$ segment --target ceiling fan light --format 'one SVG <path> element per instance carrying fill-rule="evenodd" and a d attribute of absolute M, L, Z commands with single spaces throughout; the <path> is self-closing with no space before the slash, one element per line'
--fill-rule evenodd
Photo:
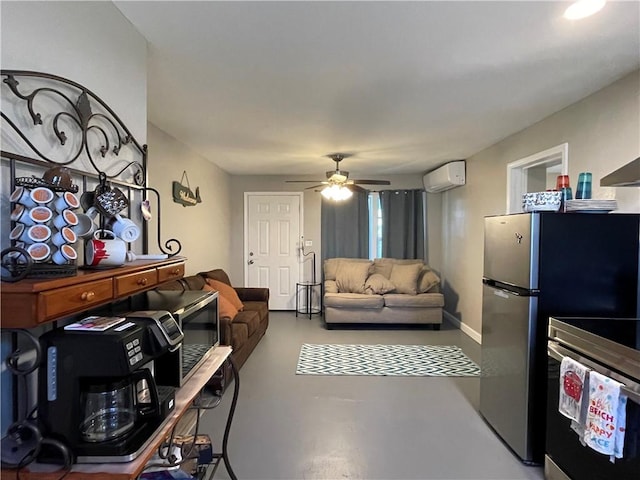
<path fill-rule="evenodd" d="M 351 197 L 353 194 L 351 190 L 343 186 L 337 185 L 331 185 L 324 188 L 321 193 L 326 199 L 336 201 L 343 201 Z"/>

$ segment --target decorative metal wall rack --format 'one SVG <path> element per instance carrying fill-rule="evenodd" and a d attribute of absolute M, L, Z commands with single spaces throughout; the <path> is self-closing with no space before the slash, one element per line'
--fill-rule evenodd
<path fill-rule="evenodd" d="M 128 199 L 135 194 L 146 200 L 149 191 L 156 195 L 158 213 L 157 224 L 157 243 L 161 252 L 169 256 L 177 255 L 181 250 L 181 243 L 176 239 L 172 238 L 162 243 L 161 236 L 160 192 L 147 185 L 147 145 L 141 145 L 114 111 L 99 97 L 87 88 L 69 79 L 46 73 L 16 70 L 0 70 L 3 84 L 2 104 L 0 112 L 3 126 L 3 144 L 0 153 L 3 161 L 9 161 L 10 192 L 21 182 L 29 182 L 29 178 L 16 181 L 16 173 L 18 169 L 60 166 L 68 167 L 71 174 L 81 178 L 82 189 L 86 192 L 90 184 L 96 184 L 101 188 L 121 187 Z M 148 229 L 145 222 L 142 229 L 143 254 L 148 252 Z M 101 214 L 101 227 L 105 220 Z"/>

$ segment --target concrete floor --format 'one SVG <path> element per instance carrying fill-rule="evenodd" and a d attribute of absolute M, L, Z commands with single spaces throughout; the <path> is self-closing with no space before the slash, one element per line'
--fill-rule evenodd
<path fill-rule="evenodd" d="M 229 458 L 238 478 L 244 480 L 293 479 L 432 479 L 543 480 L 542 468 L 524 466 L 496 436 L 478 414 L 479 378 L 312 376 L 295 375 L 295 368 L 302 343 L 407 344 L 458 345 L 473 360 L 480 364 L 480 346 L 455 327 L 445 322 L 441 331 L 392 329 L 325 330 L 321 317 L 297 317 L 291 312 L 271 312 L 269 329 L 240 372 L 240 393 L 229 441 Z M 230 385 L 219 408 L 204 414 L 199 431 L 211 435 L 215 450 L 219 450 L 233 387 Z M 216 479 L 229 478 L 222 464 L 215 475 Z"/>

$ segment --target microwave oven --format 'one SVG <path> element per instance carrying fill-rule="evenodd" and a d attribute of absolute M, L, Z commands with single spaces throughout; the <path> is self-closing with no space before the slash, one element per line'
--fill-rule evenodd
<path fill-rule="evenodd" d="M 214 348 L 219 345 L 220 337 L 218 317 L 218 292 L 192 291 L 168 291 L 156 290 L 145 292 L 146 302 L 150 309 L 162 309 L 171 312 L 184 334 L 182 345 L 175 351 L 166 353 L 155 360 L 155 379 L 158 384 L 180 387 L 210 355 Z"/>
<path fill-rule="evenodd" d="M 211 354 L 212 350 L 219 344 L 220 336 L 218 317 L 218 292 L 191 290 L 180 291 L 166 290 L 153 290 L 134 295 L 84 313 L 84 315 L 115 316 L 123 316 L 136 311 L 144 311 L 163 310 L 171 313 L 184 333 L 182 344 L 176 351 L 167 353 L 154 360 L 154 375 L 157 385 L 180 387 Z"/>

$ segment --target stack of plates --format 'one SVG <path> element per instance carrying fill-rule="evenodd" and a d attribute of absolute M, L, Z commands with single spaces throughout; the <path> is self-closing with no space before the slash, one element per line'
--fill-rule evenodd
<path fill-rule="evenodd" d="M 617 202 L 615 199 L 611 200 L 587 199 L 576 199 L 574 200 L 567 200 L 565 208 L 567 212 L 573 212 L 571 211 L 586 213 L 606 213 L 617 209 Z"/>

